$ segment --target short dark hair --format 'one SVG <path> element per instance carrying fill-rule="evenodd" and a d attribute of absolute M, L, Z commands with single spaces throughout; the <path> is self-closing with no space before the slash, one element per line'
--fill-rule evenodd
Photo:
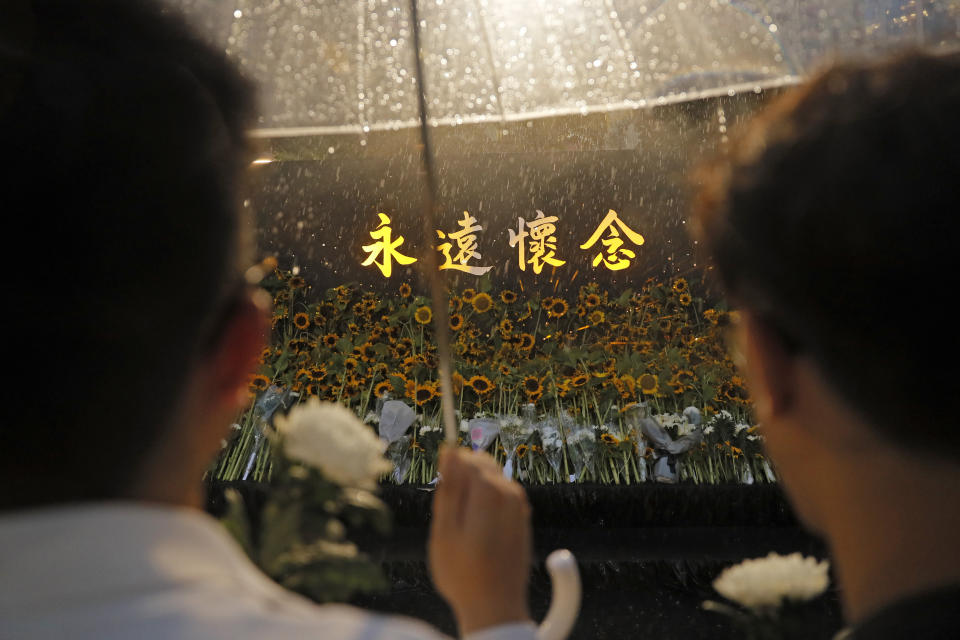
<path fill-rule="evenodd" d="M 695 207 L 700 233 L 732 302 L 757 313 L 782 339 L 784 346 L 807 353 L 846 402 L 896 443 L 960 458 L 960 432 L 955 425 L 960 347 L 954 314 L 947 309 L 960 284 L 956 258 L 960 244 L 960 54 L 909 53 L 880 62 L 836 65 L 778 101 L 758 117 L 730 153 L 707 169 Z"/>
<path fill-rule="evenodd" d="M 0 508 L 11 508 L 48 503 L 109 498 L 122 495 L 171 417 L 190 371 L 241 272 L 246 232 L 239 199 L 242 176 L 251 159 L 246 133 L 255 118 L 252 87 L 221 52 L 204 43 L 177 14 L 145 0 L 31 0 L 5 5 L 0 35 L 0 195 L 7 249 L 29 257 L 14 263 L 8 257 L 4 288 L 7 328 L 5 412 L 0 422 Z"/>

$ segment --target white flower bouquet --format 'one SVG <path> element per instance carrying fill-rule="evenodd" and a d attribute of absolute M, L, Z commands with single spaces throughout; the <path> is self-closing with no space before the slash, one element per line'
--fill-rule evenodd
<path fill-rule="evenodd" d="M 733 605 L 712 601 L 704 602 L 704 608 L 730 616 L 744 631 L 747 638 L 774 640 L 804 637 L 804 631 L 797 627 L 797 621 L 803 618 L 796 609 L 822 595 L 830 584 L 828 560 L 821 561 L 795 553 L 785 556 L 771 553 L 767 557 L 746 560 L 739 564 L 725 569 L 713 582 L 714 589 Z"/>
<path fill-rule="evenodd" d="M 358 593 L 376 591 L 387 586 L 380 567 L 374 563 L 349 540 L 348 531 L 369 528 L 385 533 L 389 529 L 390 519 L 385 506 L 373 493 L 380 478 L 394 467 L 383 456 L 384 443 L 346 407 L 336 403 L 322 403 L 313 398 L 274 420 L 276 431 L 272 436 L 273 468 L 266 501 L 260 513 L 258 536 L 250 536 L 249 525 L 253 520 L 235 491 L 229 498 L 232 502 L 226 523 L 229 530 L 239 537 L 259 567 L 280 584 L 322 602 L 343 601 Z"/>

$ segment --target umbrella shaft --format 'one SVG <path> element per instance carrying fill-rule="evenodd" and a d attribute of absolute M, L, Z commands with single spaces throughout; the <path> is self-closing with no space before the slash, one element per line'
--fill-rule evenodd
<path fill-rule="evenodd" d="M 418 90 L 418 102 L 422 148 L 421 159 L 424 176 L 422 199 L 424 234 L 426 241 L 426 254 L 424 262 L 432 300 L 435 335 L 438 349 L 437 354 L 445 439 L 449 445 L 456 446 L 458 430 L 454 412 L 449 321 L 449 307 L 443 273 L 440 269 L 437 254 L 432 245 L 434 230 L 438 228 L 437 215 L 438 186 L 431 138 L 427 120 L 425 76 L 423 69 L 420 24 L 416 0 L 411 0 L 416 78 Z"/>

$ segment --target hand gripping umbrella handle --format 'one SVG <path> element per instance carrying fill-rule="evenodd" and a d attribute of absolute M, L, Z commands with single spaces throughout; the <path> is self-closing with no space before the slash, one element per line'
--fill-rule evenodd
<path fill-rule="evenodd" d="M 582 593 L 580 577 L 575 558 L 571 552 L 562 548 L 551 553 L 546 560 L 546 566 L 552 582 L 552 601 L 546 616 L 537 631 L 537 640 L 565 640 L 569 635 L 579 614 Z"/>

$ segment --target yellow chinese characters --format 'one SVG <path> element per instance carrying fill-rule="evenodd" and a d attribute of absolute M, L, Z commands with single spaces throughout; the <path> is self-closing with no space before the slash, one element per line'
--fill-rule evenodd
<path fill-rule="evenodd" d="M 399 236 L 393 241 L 391 222 L 390 218 L 384 213 L 378 213 L 380 223 L 376 229 L 368 234 L 377 242 L 362 247 L 363 251 L 369 254 L 361 266 L 369 266 L 374 263 L 387 278 L 391 277 L 393 260 L 402 265 L 410 265 L 418 260 L 400 253 L 397 249 L 404 241 L 404 236 Z M 377 258 L 382 255 L 381 261 L 377 262 Z"/>
<path fill-rule="evenodd" d="M 529 222 L 522 218 L 518 218 L 518 231 L 509 230 L 509 243 L 511 247 L 519 245 L 519 268 L 525 272 L 527 264 L 531 265 L 535 274 L 540 274 L 545 263 L 555 267 L 566 264 L 566 262 L 555 257 L 557 244 L 556 236 L 558 216 L 547 216 L 538 209 L 536 219 Z M 528 237 L 530 242 L 524 242 Z"/>
<path fill-rule="evenodd" d="M 591 264 L 595 268 L 602 262 L 610 271 L 618 271 L 628 268 L 636 254 L 633 250 L 624 247 L 625 242 L 621 237 L 621 233 L 617 231 L 617 227 L 634 245 L 639 246 L 644 243 L 644 237 L 631 229 L 619 218 L 617 213 L 611 209 L 588 241 L 579 247 L 584 250 L 590 250 L 606 232 L 607 237 L 602 239 L 601 243 L 605 248 L 596 255 Z"/>
<path fill-rule="evenodd" d="M 469 266 L 468 262 L 473 258 L 480 259 L 481 255 L 477 250 L 478 246 L 476 233 L 484 228 L 477 224 L 477 220 L 464 210 L 462 219 L 457 222 L 461 230 L 447 234 L 439 230 L 435 230 L 439 238 L 452 240 L 457 243 L 458 253 L 452 258 L 450 254 L 453 247 L 452 242 L 445 242 L 435 248 L 443 254 L 444 262 L 439 268 L 440 270 L 453 269 L 479 276 L 488 272 L 492 267 Z"/>

